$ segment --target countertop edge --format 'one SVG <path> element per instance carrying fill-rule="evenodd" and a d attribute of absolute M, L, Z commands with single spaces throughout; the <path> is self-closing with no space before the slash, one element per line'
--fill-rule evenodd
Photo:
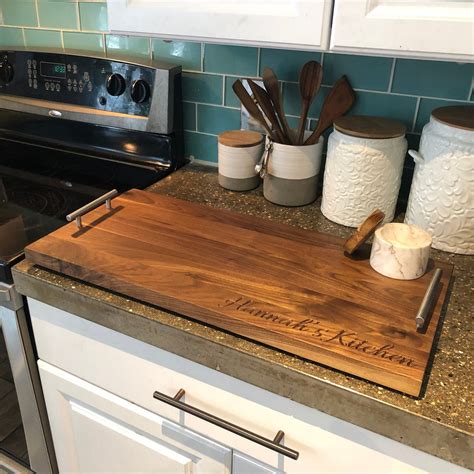
<path fill-rule="evenodd" d="M 28 273 L 28 262 L 23 261 L 13 270 L 15 285 L 20 293 L 149 344 L 302 404 L 392 439 L 445 460 L 470 469 L 474 468 L 473 460 L 469 453 L 474 452 L 474 437 L 468 433 L 405 410 L 322 379 L 305 374 L 284 365 L 262 359 L 226 345 L 149 318 L 133 313 L 110 303 L 67 289 Z M 134 317 L 134 325 L 126 324 L 130 317 Z M 203 343 L 213 350 L 203 350 Z M 336 396 L 340 403 L 333 403 Z M 177 336 L 181 343 L 175 344 Z M 316 389 L 319 396 L 313 396 Z M 172 313 L 159 309 L 164 313 Z"/>

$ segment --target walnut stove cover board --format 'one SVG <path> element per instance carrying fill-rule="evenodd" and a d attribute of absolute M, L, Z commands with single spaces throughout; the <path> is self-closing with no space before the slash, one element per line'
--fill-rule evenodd
<path fill-rule="evenodd" d="M 430 261 L 428 273 L 419 279 L 410 281 L 393 280 L 374 272 L 366 259 L 347 258 L 342 252 L 343 240 L 329 235 L 280 224 L 138 190 L 132 190 L 113 200 L 113 211 L 101 207 L 83 217 L 84 227 L 80 230 L 71 223 L 26 247 L 28 260 L 44 267 L 181 314 L 205 323 L 414 396 L 420 393 L 452 271 L 452 265 Z M 440 288 L 435 305 L 423 332 L 416 332 L 415 316 L 436 266 L 443 270 Z"/>

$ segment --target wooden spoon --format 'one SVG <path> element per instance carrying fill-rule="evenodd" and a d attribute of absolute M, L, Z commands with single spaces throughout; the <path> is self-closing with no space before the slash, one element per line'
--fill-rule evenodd
<path fill-rule="evenodd" d="M 236 80 L 233 84 L 232 87 L 235 93 L 249 113 L 266 131 L 269 137 L 274 141 L 278 141 L 276 136 L 269 126 L 259 108 L 245 88 L 240 80 Z"/>
<path fill-rule="evenodd" d="M 300 92 L 302 100 L 302 110 L 299 122 L 296 145 L 302 145 L 305 125 L 309 109 L 320 88 L 322 80 L 322 69 L 320 63 L 313 61 L 308 61 L 303 67 L 300 74 L 299 82 Z"/>
<path fill-rule="evenodd" d="M 282 104 L 282 100 L 278 80 L 274 72 L 269 67 L 264 68 L 262 78 L 266 89 L 270 97 L 273 104 L 274 109 L 277 115 L 283 131 L 289 144 L 293 144 L 292 137 L 290 132 L 290 128 L 286 119 L 283 108 Z"/>
<path fill-rule="evenodd" d="M 344 74 L 334 85 L 323 104 L 321 113 L 317 127 L 310 136 L 304 143 L 304 145 L 311 145 L 317 143 L 322 133 L 332 125 L 335 119 L 345 114 L 352 106 L 355 101 L 356 96 L 346 76 Z"/>
<path fill-rule="evenodd" d="M 288 144 L 289 142 L 283 132 L 277 118 L 273 105 L 269 96 L 265 89 L 264 89 L 250 79 L 247 79 L 247 83 L 248 82 L 253 94 L 257 101 L 259 106 L 263 111 L 265 115 L 269 120 L 277 136 L 279 143 Z"/>

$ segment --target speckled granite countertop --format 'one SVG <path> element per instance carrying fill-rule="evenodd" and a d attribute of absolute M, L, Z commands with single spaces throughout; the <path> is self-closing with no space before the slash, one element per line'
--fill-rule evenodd
<path fill-rule="evenodd" d="M 474 393 L 473 370 L 472 306 L 473 258 L 434 251 L 432 256 L 455 264 L 454 282 L 429 378 L 422 396 L 417 399 L 281 352 L 150 306 L 33 266 L 25 261 L 15 267 L 14 278 L 20 292 L 74 313 L 101 324 L 276 393 L 466 467 L 474 468 L 474 450 L 472 393 Z M 190 165 L 149 188 L 150 191 L 309 229 L 314 229 L 343 237 L 349 235 L 351 229 L 330 222 L 321 214 L 319 200 L 312 205 L 299 208 L 285 208 L 273 205 L 263 198 L 261 188 L 247 193 L 234 193 L 218 187 L 215 168 L 196 165 Z"/>

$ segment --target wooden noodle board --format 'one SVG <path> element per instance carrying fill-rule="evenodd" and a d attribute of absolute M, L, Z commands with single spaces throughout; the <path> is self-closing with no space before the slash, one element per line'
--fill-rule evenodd
<path fill-rule="evenodd" d="M 194 319 L 305 358 L 415 396 L 419 395 L 453 266 L 440 262 L 435 264 L 443 270 L 439 295 L 425 333 L 416 332 L 415 317 L 434 270 L 434 262 L 430 262 L 429 272 L 418 280 L 402 281 L 386 278 L 372 270 L 367 259 L 357 260 L 342 255 L 343 240 L 329 235 L 301 229 L 138 190 L 132 190 L 113 200 L 114 210 L 108 211 L 102 206 L 83 217 L 84 228 L 80 231 L 73 222 L 27 247 L 26 257 L 36 264 L 184 315 Z"/>

